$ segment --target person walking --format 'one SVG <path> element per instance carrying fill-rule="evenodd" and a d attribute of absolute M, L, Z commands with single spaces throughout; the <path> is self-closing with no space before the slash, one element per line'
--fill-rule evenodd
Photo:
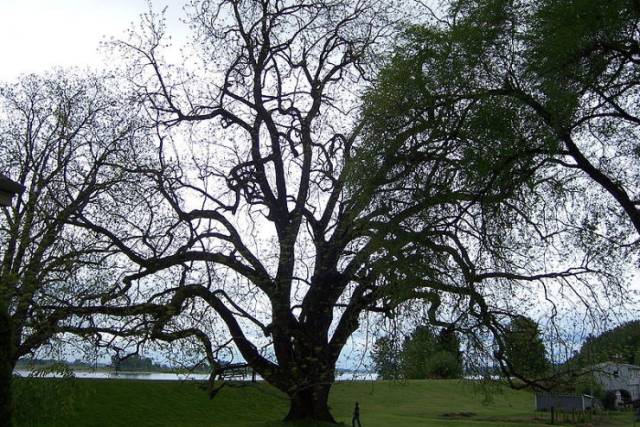
<path fill-rule="evenodd" d="M 355 402 L 355 407 L 353 413 L 352 423 L 352 427 L 355 427 L 357 422 L 358 427 L 362 427 L 360 421 L 360 412 L 359 403 L 357 402 Z"/>

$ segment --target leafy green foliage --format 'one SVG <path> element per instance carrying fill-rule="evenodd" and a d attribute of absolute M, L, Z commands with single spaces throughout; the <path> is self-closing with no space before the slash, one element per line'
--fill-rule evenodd
<path fill-rule="evenodd" d="M 372 357 L 375 369 L 382 379 L 424 379 L 431 378 L 444 379 L 461 378 L 463 371 L 459 340 L 454 331 L 444 328 L 436 336 L 429 326 L 418 326 L 411 335 L 405 338 L 401 346 L 397 341 L 388 336 L 382 337 L 377 340 L 372 353 Z"/>
<path fill-rule="evenodd" d="M 397 341 L 388 336 L 384 336 L 379 338 L 378 338 L 374 344 L 371 354 L 373 364 L 375 369 L 378 374 L 380 379 L 387 380 L 395 380 L 400 378 L 401 376 L 400 349 Z"/>
<path fill-rule="evenodd" d="M 588 366 L 599 363 L 610 361 L 621 363 L 638 364 L 638 357 L 640 353 L 640 321 L 631 321 L 605 332 L 597 337 L 590 336 L 586 340 L 574 360 L 581 366 Z"/>
<path fill-rule="evenodd" d="M 427 326 L 418 326 L 410 336 L 405 339 L 402 348 L 402 366 L 404 377 L 408 379 L 421 379 L 428 378 L 432 374 L 431 369 L 431 358 L 437 350 L 437 342 L 431 328 Z"/>
<path fill-rule="evenodd" d="M 601 400 L 605 398 L 606 391 L 604 389 L 593 377 L 592 375 L 582 375 L 577 378 L 570 386 L 558 391 L 565 392 L 582 395 L 590 395 L 595 397 Z"/>
<path fill-rule="evenodd" d="M 479 281 L 478 276 L 498 278 L 482 289 L 508 289 L 515 298 L 521 295 L 517 286 L 534 276 L 536 267 L 545 273 L 562 265 L 588 266 L 586 275 L 568 279 L 586 291 L 574 291 L 578 297 L 593 296 L 599 303 L 584 300 L 592 319 L 608 316 L 610 309 L 626 299 L 625 282 L 629 256 L 640 248 L 631 230 L 640 231 L 638 178 L 640 129 L 640 70 L 639 63 L 640 7 L 637 1 L 557 0 L 448 0 L 448 14 L 424 26 L 408 26 L 389 63 L 365 98 L 365 118 L 371 123 L 365 130 L 362 154 L 371 174 L 385 166 L 394 172 L 419 171 L 391 189 L 412 188 L 400 196 L 413 200 L 441 200 L 465 195 L 481 204 L 464 212 L 473 212 L 474 221 L 454 230 L 464 245 L 470 240 L 469 228 L 477 232 L 478 242 L 463 260 L 475 266 L 455 283 Z M 516 321 L 506 340 L 514 370 L 526 377 L 540 377 L 550 368 L 537 329 L 529 342 L 518 345 L 528 328 Z M 435 281 L 452 273 L 452 269 L 437 264 L 441 258 L 426 251 L 414 257 L 392 260 L 400 279 Z M 436 223 L 451 212 L 433 203 L 407 228 Z M 533 298 L 511 303 L 507 309 L 527 313 Z M 410 241 L 431 244 L 438 232 L 427 230 Z M 576 270 L 571 267 L 547 282 L 555 288 Z M 600 291 L 613 291 L 616 302 L 604 308 Z M 381 211 L 390 210 L 390 194 L 389 190 L 381 204 Z M 447 181 L 428 182 L 424 177 L 449 176 Z M 490 273 L 495 269 L 519 272 L 505 275 Z"/>
<path fill-rule="evenodd" d="M 441 350 L 433 353 L 427 361 L 426 372 L 427 374 L 425 378 L 446 379 L 451 379 L 460 378 L 462 375 L 462 365 L 459 356 L 450 352 Z"/>
<path fill-rule="evenodd" d="M 504 336 L 506 358 L 510 365 L 511 370 L 518 375 L 528 379 L 533 379 L 542 377 L 548 372 L 550 365 L 546 355 L 545 347 L 540 335 L 538 324 L 531 319 L 523 316 L 520 316 L 513 319 L 507 331 Z"/>

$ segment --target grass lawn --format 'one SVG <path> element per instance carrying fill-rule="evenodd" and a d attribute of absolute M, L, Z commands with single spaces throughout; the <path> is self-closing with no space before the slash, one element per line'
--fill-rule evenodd
<path fill-rule="evenodd" d="M 263 383 L 224 388 L 213 400 L 208 400 L 203 390 L 194 382 L 126 380 L 100 380 L 78 379 L 69 381 L 46 379 L 19 379 L 16 383 L 18 403 L 19 427 L 32 426 L 96 427 L 105 426 L 140 427 L 144 426 L 199 427 L 238 427 L 242 426 L 281 427 L 282 423 L 278 422 L 287 412 L 287 399 L 283 394 Z M 506 389 L 490 392 L 493 401 L 486 402 L 484 393 L 472 382 L 449 380 L 429 380 L 425 381 L 391 382 L 341 382 L 334 385 L 330 400 L 332 411 L 337 420 L 350 426 L 350 416 L 355 400 L 360 402 L 363 427 L 472 426 L 542 426 L 550 420 L 548 414 L 538 414 L 533 411 L 533 397 L 529 392 Z M 616 414 L 595 425 L 618 426 L 632 426 L 632 414 L 628 412 Z M 33 394 L 39 395 L 38 399 L 32 399 Z"/>

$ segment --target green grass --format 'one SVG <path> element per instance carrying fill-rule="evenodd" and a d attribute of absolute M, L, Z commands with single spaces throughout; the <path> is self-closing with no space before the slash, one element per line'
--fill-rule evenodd
<path fill-rule="evenodd" d="M 60 388 L 60 380 L 42 379 L 21 379 L 16 382 L 17 391 L 23 390 L 18 407 L 21 418 L 18 427 L 32 426 L 135 427 L 152 426 L 191 427 L 238 427 L 243 426 L 280 427 L 285 425 L 279 421 L 286 414 L 288 405 L 286 396 L 263 383 L 224 388 L 213 400 L 209 400 L 197 382 L 125 380 L 98 380 L 76 379 Z M 332 411 L 337 420 L 350 426 L 350 416 L 355 400 L 360 402 L 363 427 L 406 427 L 429 426 L 443 427 L 474 426 L 514 427 L 541 426 L 548 422 L 548 415 L 535 413 L 533 409 L 533 397 L 529 392 L 505 389 L 489 391 L 492 402 L 486 402 L 486 394 L 470 381 L 428 381 L 390 382 L 341 382 L 334 386 L 330 400 Z M 600 424 L 610 426 L 631 426 L 632 414 L 619 413 Z M 41 399 L 45 396 L 50 402 L 36 407 L 25 390 L 38 390 Z M 56 414 L 68 401 L 72 401 L 71 409 Z M 61 398 L 55 397 L 56 393 L 71 397 Z M 24 406 L 32 405 L 31 411 Z"/>

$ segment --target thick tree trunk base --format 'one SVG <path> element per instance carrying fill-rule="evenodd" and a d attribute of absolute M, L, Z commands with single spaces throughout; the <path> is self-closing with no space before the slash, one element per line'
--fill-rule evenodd
<path fill-rule="evenodd" d="M 13 345 L 12 338 L 12 330 L 9 316 L 4 309 L 4 307 L 0 307 L 0 427 L 10 427 L 14 426 L 13 413 L 12 387 L 11 387 L 14 364 L 12 350 Z"/>
<path fill-rule="evenodd" d="M 330 389 L 330 385 L 322 385 L 301 391 L 290 397 L 290 407 L 289 412 L 283 421 L 289 422 L 306 420 L 311 421 L 319 421 L 327 423 L 337 424 L 331 413 L 328 404 L 328 398 Z"/>
<path fill-rule="evenodd" d="M 14 427 L 13 418 L 13 402 L 11 388 L 11 379 L 12 373 L 3 366 L 0 373 L 0 427 Z"/>

